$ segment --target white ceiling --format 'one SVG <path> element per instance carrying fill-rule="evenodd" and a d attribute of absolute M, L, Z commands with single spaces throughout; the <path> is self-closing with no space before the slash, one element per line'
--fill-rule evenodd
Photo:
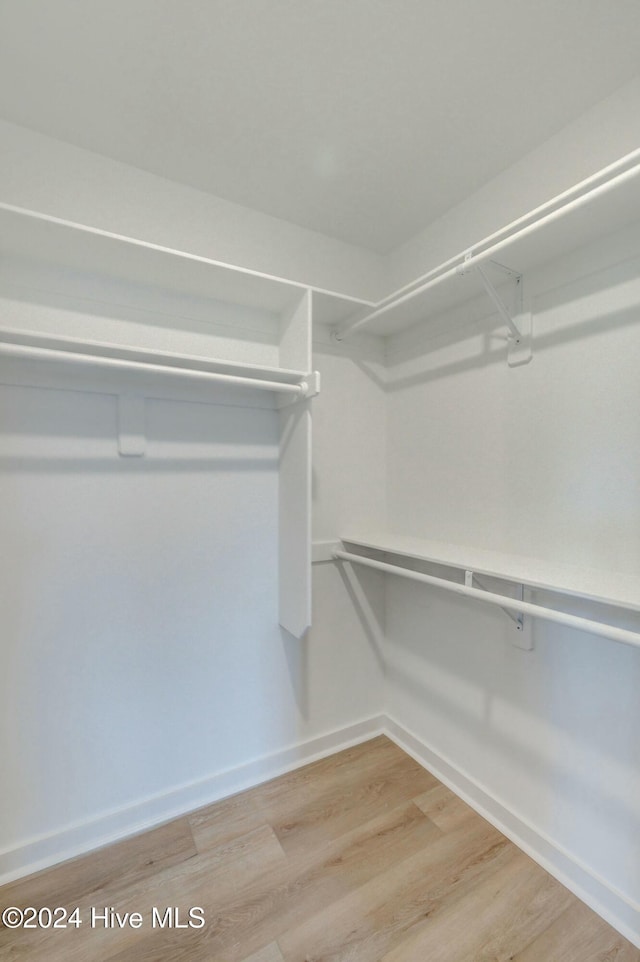
<path fill-rule="evenodd" d="M 640 0 L 48 0 L 0 0 L 0 116 L 113 158 L 315 230 L 382 252 L 395 247 L 636 74 L 640 63 Z"/>

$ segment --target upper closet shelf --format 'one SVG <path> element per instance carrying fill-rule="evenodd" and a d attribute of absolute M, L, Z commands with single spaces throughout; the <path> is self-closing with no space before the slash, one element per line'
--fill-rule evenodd
<path fill-rule="evenodd" d="M 361 309 L 336 325 L 335 334 L 338 341 L 360 330 L 381 335 L 391 335 L 470 300 L 487 289 L 478 267 L 485 266 L 492 275 L 491 262 L 506 266 L 515 275 L 520 275 L 610 233 L 623 228 L 640 219 L 640 148 L 462 251 L 376 304 L 373 310 Z"/>
<path fill-rule="evenodd" d="M 222 262 L 190 252 L 169 248 L 124 235 L 65 220 L 40 212 L 0 203 L 0 252 L 33 258 L 82 272 L 90 272 L 156 287 L 165 290 L 263 310 L 276 314 L 282 314 L 289 310 L 307 290 L 312 290 L 314 319 L 321 323 L 335 325 L 359 307 L 373 306 L 370 302 Z"/>

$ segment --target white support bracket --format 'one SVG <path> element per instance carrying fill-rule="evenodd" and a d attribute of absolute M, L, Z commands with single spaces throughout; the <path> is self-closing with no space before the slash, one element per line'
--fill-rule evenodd
<path fill-rule="evenodd" d="M 516 619 L 516 633 L 512 640 L 512 644 L 516 647 L 526 651 L 530 651 L 534 649 L 532 628 L 533 619 L 524 615 L 524 613 L 520 613 Z M 525 596 L 526 590 L 524 585 L 517 585 L 516 598 L 521 601 L 525 601 L 529 600 Z"/>
<path fill-rule="evenodd" d="M 132 395 L 124 395 L 118 395 L 117 401 L 118 433 L 118 450 L 121 457 L 141 457 L 146 454 L 145 400 L 143 396 Z"/>
<path fill-rule="evenodd" d="M 307 388 L 303 396 L 307 399 L 317 396 L 320 392 L 320 371 L 312 371 L 306 379 Z"/>
<path fill-rule="evenodd" d="M 514 630 L 510 637 L 510 641 L 513 646 L 528 651 L 533 650 L 532 625 L 532 618 L 526 618 L 522 612 L 513 612 L 506 608 L 500 608 L 510 620 L 514 626 Z M 472 570 L 465 570 L 465 578 L 464 583 L 466 587 L 474 588 L 474 578 L 477 586 L 484 590 L 488 590 L 477 577 Z M 525 600 L 525 589 L 524 585 L 517 585 L 516 598 L 521 601 Z"/>
<path fill-rule="evenodd" d="M 524 310 L 524 286 L 523 275 L 495 261 L 486 262 L 514 280 L 514 307 L 510 311 L 482 264 L 465 265 L 475 256 L 469 251 L 465 256 L 465 263 L 458 268 L 458 273 L 462 275 L 474 270 L 478 275 L 486 292 L 508 329 L 507 359 L 510 367 L 522 366 L 532 360 L 532 315 L 530 310 Z"/>
<path fill-rule="evenodd" d="M 278 399 L 277 404 L 278 410 L 297 403 L 301 400 L 307 400 L 317 396 L 320 392 L 320 383 L 321 377 L 319 371 L 314 371 L 306 375 L 304 381 L 301 385 L 303 389 L 298 395 L 283 395 Z"/>

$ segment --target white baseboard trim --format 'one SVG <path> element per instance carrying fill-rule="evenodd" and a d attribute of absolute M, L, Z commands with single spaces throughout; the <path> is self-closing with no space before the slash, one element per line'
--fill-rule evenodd
<path fill-rule="evenodd" d="M 560 882 L 632 943 L 640 948 L 640 904 L 610 883 L 578 858 L 548 837 L 527 820 L 508 809 L 491 791 L 392 718 L 387 716 L 384 733 L 428 771 L 433 774 Z"/>
<path fill-rule="evenodd" d="M 12 848 L 0 851 L 0 886 L 59 863 L 147 830 L 302 766 L 367 740 L 383 732 L 386 720 L 385 716 L 378 715 L 285 748 L 200 780 L 182 785 L 163 793 L 141 799 L 130 805 L 101 813 L 94 818 L 68 825 L 55 832 L 28 839 Z"/>

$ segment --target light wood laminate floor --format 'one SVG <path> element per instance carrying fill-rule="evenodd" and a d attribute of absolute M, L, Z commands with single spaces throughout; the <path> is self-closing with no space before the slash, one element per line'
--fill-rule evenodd
<path fill-rule="evenodd" d="M 79 907 L 80 928 L 23 931 L 0 928 L 1 962 L 333 962 L 600 962 L 640 962 L 640 952 L 391 742 L 382 736 L 156 829 L 0 889 L 0 907 Z M 206 923 L 203 928 L 152 928 L 153 908 L 163 909 L 176 906 L 185 925 L 190 907 L 202 907 Z M 141 928 L 90 928 L 90 908 L 142 914 Z"/>

